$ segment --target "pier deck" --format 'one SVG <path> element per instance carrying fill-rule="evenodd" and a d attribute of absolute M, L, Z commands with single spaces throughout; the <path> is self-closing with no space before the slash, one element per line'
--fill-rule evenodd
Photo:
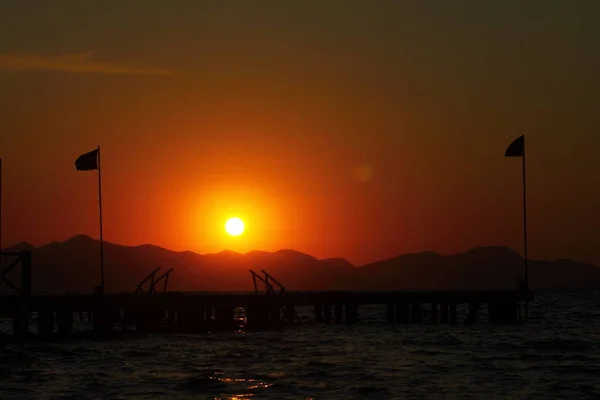
<path fill-rule="evenodd" d="M 124 309 L 135 306 L 144 307 L 148 306 L 170 308 L 202 306 L 245 307 L 259 303 L 274 303 L 290 304 L 296 307 L 353 303 L 361 305 L 373 305 L 403 302 L 412 303 L 444 303 L 465 304 L 475 302 L 483 304 L 512 302 L 516 303 L 532 301 L 534 297 L 532 292 L 508 291 L 377 291 L 370 292 L 360 291 L 343 291 L 287 292 L 285 297 L 278 298 L 252 293 L 226 293 L 172 292 L 164 294 L 140 295 L 129 293 L 108 294 L 104 296 L 94 295 L 39 295 L 30 297 L 28 311 L 39 312 L 49 308 L 57 309 L 68 308 L 74 312 L 83 312 L 90 311 L 99 306 L 110 306 Z M 11 312 L 23 299 L 18 295 L 0 295 L 0 316 L 11 317 Z"/>
<path fill-rule="evenodd" d="M 286 292 L 285 296 L 250 293 L 191 293 L 179 292 L 145 295 L 125 294 L 48 296 L 30 296 L 27 300 L 20 296 L 0 296 L 0 318 L 11 318 L 13 323 L 13 334 L 16 339 L 25 340 L 31 337 L 29 327 L 33 313 L 37 314 L 38 338 L 50 340 L 71 337 L 73 333 L 73 322 L 76 315 L 92 324 L 94 333 L 107 335 L 117 326 L 135 325 L 136 331 L 151 332 L 174 332 L 197 333 L 218 330 L 230 330 L 235 328 L 234 308 L 242 309 L 245 316 L 245 327 L 250 330 L 257 330 L 292 325 L 300 322 L 295 311 L 300 307 L 314 307 L 314 322 L 321 323 L 352 324 L 359 321 L 359 307 L 367 305 L 385 305 L 387 323 L 425 323 L 424 313 L 430 323 L 457 324 L 457 305 L 468 305 L 467 322 L 476 324 L 478 312 L 485 303 L 488 308 L 488 322 L 493 323 L 517 323 L 521 321 L 521 303 L 533 301 L 532 292 L 512 291 L 381 292 L 335 292 Z"/>
<path fill-rule="evenodd" d="M 336 291 L 302 292 L 288 291 L 273 277 L 263 270 L 261 275 L 251 270 L 255 291 L 251 293 L 231 293 L 167 292 L 168 278 L 173 269 L 155 279 L 158 267 L 140 283 L 135 293 L 103 294 L 101 290 L 92 295 L 33 295 L 31 283 L 31 255 L 28 251 L 12 254 L 16 259 L 0 276 L 17 294 L 0 296 L 0 318 L 12 318 L 14 339 L 24 341 L 30 338 L 30 323 L 37 323 L 39 339 L 72 338 L 74 317 L 78 314 L 80 321 L 90 321 L 94 333 L 101 336 L 109 335 L 118 325 L 124 330 L 133 325 L 137 331 L 150 332 L 158 331 L 199 333 L 216 330 L 231 330 L 237 326 L 235 309 L 243 309 L 244 329 L 255 330 L 292 325 L 300 322 L 297 312 L 298 307 L 314 307 L 314 322 L 352 324 L 359 321 L 359 307 L 367 305 L 385 305 L 387 323 L 422 323 L 427 320 L 433 323 L 457 324 L 457 306 L 469 306 L 465 322 L 476 324 L 482 305 L 487 305 L 488 323 L 517 323 L 521 321 L 521 303 L 533 301 L 533 293 L 524 286 L 512 291 Z M 5 278 L 6 272 L 21 262 L 21 288 L 15 285 Z M 164 284 L 163 293 L 158 293 L 155 288 L 158 281 Z M 265 284 L 265 292 L 258 290 L 259 281 Z M 148 281 L 150 286 L 145 292 L 143 286 Z"/>

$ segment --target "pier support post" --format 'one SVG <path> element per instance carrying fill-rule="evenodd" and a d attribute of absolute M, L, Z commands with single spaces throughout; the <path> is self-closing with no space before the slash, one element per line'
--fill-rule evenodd
<path fill-rule="evenodd" d="M 315 317 L 315 321 L 318 323 L 322 323 L 324 322 L 323 307 L 322 305 L 315 305 L 314 307 Z"/>
<path fill-rule="evenodd" d="M 296 312 L 293 304 L 287 304 L 285 308 L 284 314 L 285 322 L 288 324 L 293 324 L 295 321 Z"/>
<path fill-rule="evenodd" d="M 470 302 L 469 305 L 469 309 L 467 318 L 467 322 L 470 324 L 476 324 L 477 320 L 477 314 L 480 308 L 480 303 L 476 302 Z"/>
<path fill-rule="evenodd" d="M 343 313 L 342 308 L 342 304 L 336 304 L 334 305 L 335 315 L 335 322 L 336 324 L 340 324 L 343 322 L 342 319 Z"/>
<path fill-rule="evenodd" d="M 280 324 L 281 322 L 281 308 L 279 304 L 275 303 L 270 303 L 272 304 L 268 304 L 268 317 L 271 324 Z"/>
<path fill-rule="evenodd" d="M 152 306 L 151 307 L 145 308 L 136 313 L 138 318 L 136 322 L 136 331 L 141 332 L 154 333 L 158 331 L 159 323 L 163 319 L 164 315 L 164 310 L 156 308 Z"/>
<path fill-rule="evenodd" d="M 45 340 L 52 339 L 54 335 L 55 325 L 55 319 L 54 312 L 49 310 L 43 310 L 38 313 L 38 332 L 41 338 Z"/>
<path fill-rule="evenodd" d="M 416 323 L 420 323 L 422 322 L 421 309 L 421 304 L 417 302 L 411 304 L 411 322 Z"/>
<path fill-rule="evenodd" d="M 31 252 L 25 250 L 20 253 L 21 265 L 21 287 L 19 299 L 13 315 L 13 331 L 16 339 L 22 343 L 26 342 L 29 336 L 29 310 L 32 291 L 31 256 Z"/>
<path fill-rule="evenodd" d="M 510 323 L 517 323 L 521 322 L 521 319 L 519 315 L 520 308 L 518 303 L 516 302 L 512 302 L 514 303 L 507 304 L 507 318 L 509 319 Z"/>
<path fill-rule="evenodd" d="M 517 302 L 512 302 L 506 305 L 507 314 L 507 318 L 509 322 L 510 323 L 516 323 L 520 322 L 520 319 L 519 314 L 520 308 Z"/>
<path fill-rule="evenodd" d="M 449 306 L 449 310 L 450 324 L 456 324 L 457 322 L 457 306 L 455 303 L 451 303 Z"/>
<path fill-rule="evenodd" d="M 15 310 L 13 317 L 13 333 L 15 337 L 18 341 L 22 343 L 26 341 L 29 335 L 29 319 L 28 310 L 20 303 Z"/>
<path fill-rule="evenodd" d="M 431 304 L 431 322 L 434 323 L 439 323 L 438 304 L 434 302 L 432 303 Z"/>
<path fill-rule="evenodd" d="M 217 328 L 223 330 L 228 330 L 233 329 L 235 325 L 234 318 L 234 309 L 235 308 L 231 307 L 224 306 L 216 308 L 215 320 Z"/>
<path fill-rule="evenodd" d="M 207 324 L 205 318 L 205 307 L 196 308 L 187 306 L 189 307 L 182 307 L 177 309 L 177 321 L 176 325 L 178 331 L 186 333 L 198 333 L 203 332 L 207 330 Z"/>
<path fill-rule="evenodd" d="M 270 325 L 269 315 L 269 311 L 264 305 L 260 304 L 251 304 L 246 307 L 246 327 L 249 329 L 259 329 L 264 328 Z"/>
<path fill-rule="evenodd" d="M 326 324 L 330 324 L 332 320 L 331 311 L 331 306 L 332 305 L 328 304 L 324 306 L 324 321 Z"/>
<path fill-rule="evenodd" d="M 386 308 L 386 314 L 387 322 L 391 324 L 393 324 L 395 321 L 395 312 L 394 303 L 387 303 Z"/>
<path fill-rule="evenodd" d="M 513 302 L 508 303 L 488 303 L 488 317 L 490 323 L 511 324 L 518 323 L 518 308 L 517 303 Z"/>
<path fill-rule="evenodd" d="M 173 308 L 169 308 L 167 311 L 167 320 L 170 327 L 173 327 L 175 323 L 176 319 L 175 317 L 176 313 L 176 310 Z"/>
<path fill-rule="evenodd" d="M 210 307 L 204 307 L 200 309 L 200 320 L 201 320 L 203 324 L 210 325 L 215 319 L 216 321 L 216 310 L 214 307 L 208 306 Z M 213 317 L 213 313 L 214 315 L 214 320 Z"/>
<path fill-rule="evenodd" d="M 73 312 L 69 309 L 62 309 L 57 312 L 57 326 L 58 324 L 57 336 L 64 338 L 68 338 L 72 336 L 73 326 Z"/>
<path fill-rule="evenodd" d="M 112 330 L 112 326 L 113 324 L 111 316 L 110 310 L 105 307 L 97 307 L 93 313 L 93 330 L 97 335 L 104 336 L 109 334 Z"/>
<path fill-rule="evenodd" d="M 346 323 L 348 324 L 352 324 L 358 322 L 358 304 L 356 303 L 348 303 L 345 305 L 346 317 Z"/>
<path fill-rule="evenodd" d="M 395 313 L 396 323 L 403 324 L 405 324 L 409 322 L 410 311 L 409 306 L 407 303 L 396 303 L 395 306 Z"/>
<path fill-rule="evenodd" d="M 245 308 L 245 325 L 246 329 L 251 329 L 258 325 L 259 325 L 257 320 L 258 318 L 258 314 L 256 310 L 256 307 L 251 305 L 247 305 Z"/>
<path fill-rule="evenodd" d="M 441 303 L 440 306 L 440 322 L 443 324 L 448 324 L 448 313 L 449 315 L 448 303 Z"/>

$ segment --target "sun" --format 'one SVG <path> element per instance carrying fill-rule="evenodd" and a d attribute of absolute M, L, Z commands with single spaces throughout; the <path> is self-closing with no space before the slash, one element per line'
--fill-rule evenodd
<path fill-rule="evenodd" d="M 239 218 L 236 217 L 228 219 L 225 225 L 225 229 L 228 234 L 232 236 L 238 236 L 240 235 L 244 232 L 245 226 L 244 222 Z"/>

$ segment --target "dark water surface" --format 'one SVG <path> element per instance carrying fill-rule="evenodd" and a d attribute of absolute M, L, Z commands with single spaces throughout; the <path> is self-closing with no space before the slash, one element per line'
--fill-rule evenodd
<path fill-rule="evenodd" d="M 600 399 L 600 298 L 597 293 L 540 295 L 529 307 L 529 323 L 517 326 L 414 325 L 394 326 L 374 321 L 383 321 L 385 310 L 377 307 L 361 310 L 361 317 L 371 321 L 351 326 L 305 324 L 282 332 L 193 335 L 154 335 L 123 337 L 105 342 L 78 341 L 59 344 L 33 344 L 21 349 L 15 345 L 7 345 L 0 353 L 0 399 L 340 399 Z"/>

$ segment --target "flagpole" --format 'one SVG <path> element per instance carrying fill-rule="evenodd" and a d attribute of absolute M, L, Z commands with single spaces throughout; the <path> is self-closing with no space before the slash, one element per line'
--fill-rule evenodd
<path fill-rule="evenodd" d="M 528 309 L 528 303 L 527 299 L 529 296 L 528 262 L 528 252 L 527 229 L 527 206 L 526 201 L 527 197 L 526 192 L 526 160 L 525 135 L 521 135 L 516 139 L 511 142 L 505 152 L 505 157 L 522 157 L 522 173 L 523 195 L 523 228 L 524 250 L 524 267 L 525 277 L 523 281 L 519 281 L 517 276 L 517 290 L 520 292 L 525 291 L 527 296 L 525 300 L 525 319 L 527 319 Z"/>
<path fill-rule="evenodd" d="M 100 147 L 98 145 L 98 183 L 99 205 L 100 229 L 100 258 L 101 280 L 101 290 L 103 295 L 105 291 L 104 272 L 104 262 L 103 239 L 103 225 L 102 202 L 102 189 L 101 170 Z"/>
<path fill-rule="evenodd" d="M 0 157 L 0 263 L 2 258 L 1 252 L 3 247 L 2 246 L 2 160 Z"/>
<path fill-rule="evenodd" d="M 527 218 L 526 195 L 526 158 L 525 137 L 523 140 L 523 146 L 522 169 L 523 191 L 523 214 L 524 222 L 523 220 L 524 228 L 524 255 L 525 277 L 525 286 L 527 290 L 529 288 L 528 273 L 528 257 L 527 234 Z"/>
<path fill-rule="evenodd" d="M 526 154 L 525 137 L 523 137 L 522 162 L 522 170 L 523 192 L 523 228 L 524 236 L 524 260 L 525 274 L 524 287 L 525 291 L 529 292 L 528 267 L 528 257 L 527 234 L 527 219 L 526 192 Z M 528 320 L 528 302 L 529 301 L 525 300 L 525 320 Z"/>

